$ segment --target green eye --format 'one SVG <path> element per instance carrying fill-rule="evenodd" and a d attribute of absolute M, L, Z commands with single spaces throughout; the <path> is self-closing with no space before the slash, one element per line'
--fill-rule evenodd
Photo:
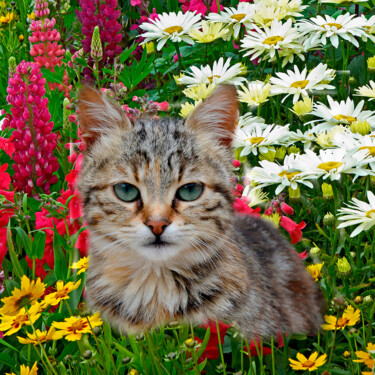
<path fill-rule="evenodd" d="M 137 187 L 128 183 L 119 183 L 114 185 L 114 191 L 117 197 L 122 200 L 126 202 L 132 202 L 136 200 L 140 197 L 140 193 Z"/>
<path fill-rule="evenodd" d="M 185 201 L 193 201 L 200 197 L 203 191 L 203 185 L 200 183 L 189 183 L 185 185 L 184 185 L 178 189 L 176 193 L 176 197 L 180 200 Z"/>

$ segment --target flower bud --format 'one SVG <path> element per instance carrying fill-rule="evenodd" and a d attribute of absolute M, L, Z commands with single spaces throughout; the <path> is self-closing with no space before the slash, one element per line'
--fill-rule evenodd
<path fill-rule="evenodd" d="M 373 298 L 369 295 L 365 296 L 363 299 L 363 303 L 366 304 L 372 304 L 373 300 Z"/>
<path fill-rule="evenodd" d="M 334 297 L 332 301 L 334 309 L 338 311 L 344 311 L 346 309 L 347 305 L 347 304 L 344 298 L 342 297 Z"/>
<path fill-rule="evenodd" d="M 294 201 L 298 201 L 300 198 L 301 197 L 300 188 L 301 187 L 297 186 L 297 189 L 292 189 L 289 185 L 288 190 L 290 200 Z"/>
<path fill-rule="evenodd" d="M 131 358 L 127 356 L 128 357 L 125 357 L 121 360 L 122 364 L 126 364 L 130 363 L 131 359 Z"/>
<path fill-rule="evenodd" d="M 350 254 L 353 259 L 355 259 L 357 254 L 356 253 L 356 252 L 351 251 Z"/>
<path fill-rule="evenodd" d="M 297 101 L 293 106 L 293 108 L 292 112 L 293 112 L 301 119 L 312 111 L 313 107 L 313 103 L 311 99 L 309 97 L 305 97 L 304 100 Z"/>
<path fill-rule="evenodd" d="M 280 162 L 282 162 L 284 160 L 286 153 L 287 150 L 285 146 L 281 146 L 281 147 L 276 148 L 275 158 Z"/>
<path fill-rule="evenodd" d="M 364 299 L 360 296 L 356 296 L 354 300 L 354 303 L 357 305 L 362 304 L 363 300 Z"/>
<path fill-rule="evenodd" d="M 128 374 L 129 375 L 139 375 L 139 372 L 137 370 L 133 369 L 131 369 Z"/>
<path fill-rule="evenodd" d="M 335 219 L 334 215 L 330 212 L 327 212 L 323 218 L 323 224 L 326 226 L 333 226 L 335 223 Z"/>
<path fill-rule="evenodd" d="M 100 34 L 99 27 L 95 26 L 92 37 L 91 45 L 91 49 L 90 53 L 92 58 L 97 61 L 101 60 L 103 56 L 103 52 L 102 43 L 100 38 Z"/>
<path fill-rule="evenodd" d="M 70 102 L 68 98 L 64 98 L 63 105 L 63 128 L 65 129 L 69 129 L 70 126 L 69 117 L 71 115 L 71 111 L 69 109 Z"/>
<path fill-rule="evenodd" d="M 327 183 L 323 183 L 321 187 L 322 187 L 323 199 L 328 200 L 334 199 L 332 198 L 334 197 L 332 185 Z"/>
<path fill-rule="evenodd" d="M 196 344 L 195 340 L 194 340 L 190 338 L 186 340 L 185 341 L 184 343 L 186 347 L 190 349 L 194 348 Z"/>
<path fill-rule="evenodd" d="M 350 264 L 345 257 L 342 258 L 337 260 L 336 267 L 337 265 L 338 275 L 342 278 L 346 278 L 350 275 L 351 271 L 351 267 Z"/>
<path fill-rule="evenodd" d="M 371 57 L 367 59 L 367 63 L 368 71 L 371 72 L 375 72 L 375 56 Z"/>
<path fill-rule="evenodd" d="M 9 69 L 9 76 L 12 77 L 16 72 L 16 68 L 17 66 L 15 57 L 11 56 L 8 61 Z"/>
<path fill-rule="evenodd" d="M 86 350 L 82 355 L 84 359 L 89 359 L 91 358 L 93 353 L 92 352 L 91 350 Z"/>
<path fill-rule="evenodd" d="M 298 146 L 293 145 L 289 147 L 288 150 L 288 155 L 295 154 L 300 154 L 301 152 L 300 148 L 296 147 Z"/>
<path fill-rule="evenodd" d="M 291 207 L 287 204 L 284 202 L 282 202 L 280 206 L 282 211 L 284 212 L 282 213 L 289 215 L 293 215 L 294 211 L 292 207 Z"/>
<path fill-rule="evenodd" d="M 167 354 L 167 359 L 170 360 L 174 360 L 176 358 L 177 354 L 175 352 L 171 352 Z"/>
<path fill-rule="evenodd" d="M 365 135 L 370 134 L 371 128 L 371 126 L 369 122 L 365 120 L 361 121 L 362 120 L 357 120 L 353 122 L 352 122 L 349 128 L 352 133 L 357 133 L 363 135 Z"/>

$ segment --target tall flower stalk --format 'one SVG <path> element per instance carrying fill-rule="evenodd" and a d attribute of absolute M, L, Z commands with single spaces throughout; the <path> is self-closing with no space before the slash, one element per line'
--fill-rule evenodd
<path fill-rule="evenodd" d="M 15 153 L 13 158 L 15 162 L 13 166 L 15 173 L 13 176 L 13 184 L 16 190 L 25 192 L 30 195 L 38 190 L 46 193 L 50 193 L 50 185 L 58 182 L 58 177 L 52 174 L 60 167 L 55 156 L 53 156 L 53 151 L 56 146 L 56 134 L 52 133 L 53 124 L 50 120 L 51 116 L 48 109 L 48 99 L 44 98 L 45 92 L 44 86 L 46 82 L 37 64 L 23 61 L 16 67 L 16 72 L 13 76 L 9 78 L 7 93 L 8 91 L 7 101 L 11 105 L 12 117 L 8 127 L 15 129 L 13 133 L 14 139 Z"/>

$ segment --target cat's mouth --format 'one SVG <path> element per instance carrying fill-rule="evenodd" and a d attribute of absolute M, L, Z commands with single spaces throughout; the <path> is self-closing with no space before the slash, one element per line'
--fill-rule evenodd
<path fill-rule="evenodd" d="M 159 248 L 165 247 L 171 245 L 170 243 L 163 240 L 160 237 L 156 237 L 154 241 L 147 244 L 147 246 Z"/>

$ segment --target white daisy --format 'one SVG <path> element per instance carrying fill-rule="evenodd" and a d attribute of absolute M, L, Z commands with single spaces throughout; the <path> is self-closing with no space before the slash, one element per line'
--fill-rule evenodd
<path fill-rule="evenodd" d="M 316 132 L 321 131 L 329 130 L 333 127 L 339 125 L 349 125 L 356 121 L 365 121 L 369 122 L 371 127 L 375 129 L 375 111 L 361 111 L 366 101 L 362 100 L 355 108 L 354 102 L 349 97 L 346 101 L 336 102 L 328 94 L 327 98 L 329 105 L 329 107 L 322 103 L 318 104 L 314 103 L 314 109 L 311 114 L 318 117 L 322 120 L 313 120 L 312 123 L 323 120 L 324 121 L 313 127 L 312 131 Z"/>
<path fill-rule="evenodd" d="M 235 131 L 233 145 L 236 148 L 243 147 L 240 156 L 245 156 L 251 153 L 258 155 L 258 149 L 260 153 L 264 154 L 268 152 L 273 145 L 283 145 L 288 144 L 289 130 L 289 125 L 283 126 L 276 125 L 274 124 L 265 126 L 262 124 L 258 124 L 254 126 L 239 128 L 238 126 Z"/>
<path fill-rule="evenodd" d="M 191 86 L 197 85 L 203 83 L 208 84 L 212 84 L 217 85 L 224 82 L 228 82 L 237 85 L 241 84 L 242 82 L 247 80 L 243 77 L 238 77 L 244 70 L 240 63 L 230 66 L 231 58 L 228 58 L 224 64 L 224 59 L 222 57 L 217 61 L 215 61 L 211 69 L 210 65 L 202 66 L 200 68 L 193 66 L 190 67 L 191 72 L 187 72 L 180 77 L 175 79 L 179 85 L 180 84 Z"/>
<path fill-rule="evenodd" d="M 257 116 L 253 116 L 252 113 L 247 113 L 244 115 L 239 117 L 238 126 L 240 128 L 247 126 L 248 127 L 252 127 L 258 125 L 264 128 L 266 128 L 268 125 L 265 124 L 265 119 L 261 117 Z"/>
<path fill-rule="evenodd" d="M 336 19 L 328 15 L 314 17 L 309 20 L 300 20 L 299 27 L 300 31 L 306 34 L 310 34 L 306 44 L 314 44 L 318 41 L 325 45 L 327 44 L 327 37 L 334 47 L 338 49 L 339 41 L 339 37 L 352 43 L 359 48 L 359 44 L 355 37 L 362 37 L 367 33 L 363 28 L 365 22 L 362 17 L 356 17 L 355 13 L 352 16 L 349 12 L 343 15 L 339 15 Z"/>
<path fill-rule="evenodd" d="M 223 23 L 210 23 L 203 20 L 201 23 L 202 30 L 194 28 L 189 31 L 189 35 L 198 43 L 211 43 L 217 39 L 221 38 L 225 39 L 226 35 L 228 34 L 229 30 L 225 28 Z"/>
<path fill-rule="evenodd" d="M 264 82 L 260 81 L 254 81 L 250 82 L 247 82 L 247 87 L 241 84 L 241 89 L 244 91 L 238 90 L 239 97 L 239 101 L 246 103 L 250 106 L 257 106 L 268 101 L 268 97 L 270 92 L 271 85 L 269 83 L 265 84 Z"/>
<path fill-rule="evenodd" d="M 296 28 L 292 28 L 292 21 L 290 18 L 284 25 L 281 21 L 275 20 L 271 23 L 270 28 L 265 26 L 263 30 L 254 24 L 252 27 L 256 31 L 249 30 L 247 34 L 241 42 L 242 50 L 249 50 L 243 55 L 246 56 L 251 55 L 251 60 L 261 56 L 262 58 L 266 57 L 260 55 L 266 55 L 272 58 L 275 57 L 275 51 L 282 50 L 285 48 L 293 48 L 300 36 Z"/>
<path fill-rule="evenodd" d="M 310 150 L 306 150 L 306 153 L 302 155 L 294 162 L 297 169 L 301 170 L 301 174 L 304 175 L 315 176 L 316 178 L 321 177 L 324 179 L 330 178 L 332 180 L 339 180 L 342 174 L 355 174 L 355 179 L 359 176 L 364 176 L 368 175 L 370 171 L 363 166 L 367 163 L 368 150 L 365 150 L 349 152 L 343 149 L 321 149 L 318 155 Z"/>
<path fill-rule="evenodd" d="M 227 37 L 227 41 L 233 35 L 235 39 L 238 37 L 242 25 L 249 26 L 251 25 L 251 18 L 254 11 L 254 5 L 249 3 L 244 2 L 240 2 L 236 8 L 232 7 L 225 7 L 220 14 L 216 13 L 211 13 L 207 16 L 207 20 L 213 22 L 220 22 L 227 25 L 230 31 Z"/>
<path fill-rule="evenodd" d="M 339 209 L 340 217 L 339 215 L 338 220 L 343 222 L 337 228 L 343 228 L 354 225 L 358 225 L 356 229 L 351 233 L 350 237 L 354 237 L 359 234 L 363 231 L 367 231 L 375 225 L 375 195 L 371 191 L 367 191 L 367 195 L 369 203 L 367 203 L 356 198 L 352 198 L 351 202 L 349 202 L 348 207 Z"/>
<path fill-rule="evenodd" d="M 371 17 L 367 20 L 364 15 L 360 16 L 363 18 L 365 24 L 364 24 L 363 28 L 365 32 L 366 33 L 362 36 L 362 40 L 365 42 L 367 42 L 368 37 L 374 44 L 375 42 L 375 15 Z"/>
<path fill-rule="evenodd" d="M 302 184 L 312 189 L 313 185 L 310 180 L 315 178 L 314 176 L 304 175 L 301 172 L 295 165 L 295 160 L 300 157 L 300 155 L 292 154 L 290 155 L 286 155 L 283 162 L 283 165 L 265 160 L 258 162 L 262 166 L 252 168 L 248 176 L 252 181 L 258 184 L 256 188 L 261 188 L 277 184 L 278 185 L 275 192 L 276 195 L 282 192 L 285 188 L 290 187 L 294 190 L 298 189 L 298 184 Z"/>
<path fill-rule="evenodd" d="M 242 194 L 242 197 L 246 197 L 247 202 L 250 208 L 251 207 L 255 207 L 260 205 L 265 202 L 267 202 L 267 198 L 268 194 L 262 191 L 259 187 L 257 188 L 254 187 L 250 185 L 246 185 L 244 190 Z M 245 174 L 245 178 L 249 178 L 248 174 Z"/>
<path fill-rule="evenodd" d="M 334 71 L 331 69 L 327 69 L 327 65 L 321 63 L 313 69 L 308 74 L 306 66 L 302 72 L 300 72 L 296 64 L 294 67 L 294 72 L 288 69 L 287 73 L 277 72 L 276 74 L 278 78 L 272 76 L 270 80 L 271 86 L 271 94 L 275 95 L 280 94 L 287 94 L 283 101 L 290 95 L 293 95 L 293 103 L 297 102 L 300 96 L 305 97 L 314 90 L 334 89 L 335 87 L 324 82 L 330 82 L 334 77 Z"/>
<path fill-rule="evenodd" d="M 370 98 L 369 101 L 374 100 L 375 98 L 375 82 L 373 81 L 369 81 L 369 85 L 368 86 L 366 85 L 362 86 L 355 90 L 357 92 L 356 96 L 362 96 Z"/>
<path fill-rule="evenodd" d="M 187 11 L 184 15 L 181 11 L 176 14 L 174 12 L 159 14 L 159 18 L 154 20 L 150 20 L 141 24 L 139 27 L 147 32 L 141 35 L 146 39 L 140 44 L 144 44 L 150 41 L 156 40 L 158 41 L 157 50 L 160 50 L 169 39 L 173 42 L 179 42 L 184 41 L 189 44 L 194 44 L 194 41 L 187 35 L 192 28 L 198 28 L 200 23 L 201 15 L 194 12 Z"/>
<path fill-rule="evenodd" d="M 303 16 L 302 12 L 307 6 L 302 5 L 302 0 L 255 0 L 254 3 L 255 7 L 255 11 L 252 17 L 254 23 L 258 25 L 264 26 L 268 26 L 275 20 L 284 20 L 290 18 L 299 17 Z"/>
<path fill-rule="evenodd" d="M 290 134 L 290 141 L 294 143 L 297 142 L 302 142 L 304 146 L 304 150 L 309 149 L 310 149 L 311 146 L 313 141 L 315 141 L 316 137 L 316 135 L 310 130 L 304 132 L 304 133 L 299 129 L 295 132 L 291 131 Z"/>

